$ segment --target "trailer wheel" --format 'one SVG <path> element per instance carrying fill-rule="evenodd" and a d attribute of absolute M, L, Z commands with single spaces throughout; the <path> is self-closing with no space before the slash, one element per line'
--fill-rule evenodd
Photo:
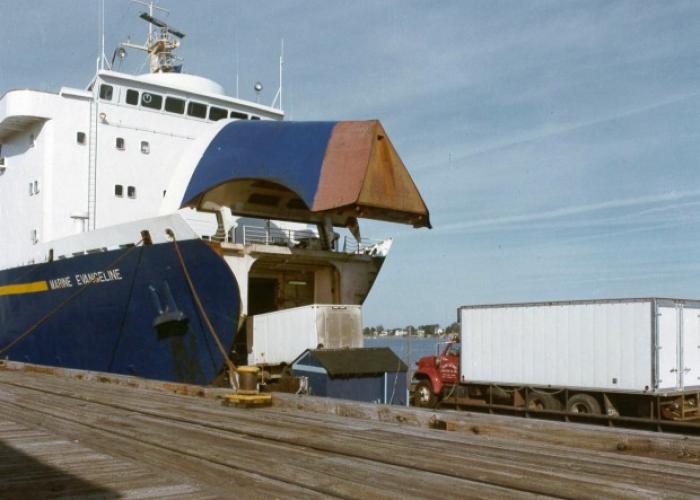
<path fill-rule="evenodd" d="M 600 415 L 602 413 L 599 402 L 591 395 L 583 393 L 579 393 L 569 398 L 567 406 L 567 411 L 572 413 Z"/>
<path fill-rule="evenodd" d="M 421 380 L 416 387 L 413 394 L 413 401 L 415 406 L 422 407 L 429 407 L 431 408 L 436 406 L 438 400 L 437 396 L 433 393 L 432 386 L 430 382 L 426 380 Z"/>
<path fill-rule="evenodd" d="M 550 394 L 539 392 L 532 392 L 532 391 L 527 394 L 526 407 L 530 410 L 548 410 L 559 411 L 563 408 L 561 402 L 556 398 Z"/>

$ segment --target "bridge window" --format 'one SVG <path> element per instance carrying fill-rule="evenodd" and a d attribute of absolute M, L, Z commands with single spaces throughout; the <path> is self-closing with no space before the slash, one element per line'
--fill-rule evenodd
<path fill-rule="evenodd" d="M 118 150 L 124 150 L 125 148 L 125 143 L 124 138 L 118 137 L 116 139 L 115 145 Z"/>
<path fill-rule="evenodd" d="M 141 141 L 141 152 L 144 154 L 149 154 L 150 152 L 150 146 L 148 141 Z"/>
<path fill-rule="evenodd" d="M 163 100 L 162 96 L 156 94 L 152 94 L 147 92 L 144 92 L 141 97 L 141 105 L 147 108 L 160 110 L 162 106 L 162 102 Z"/>
<path fill-rule="evenodd" d="M 126 103 L 132 105 L 137 105 L 139 101 L 139 92 L 135 90 L 131 89 L 128 89 L 126 93 Z"/>
<path fill-rule="evenodd" d="M 207 112 L 207 108 L 206 104 L 201 103 L 192 101 L 189 101 L 187 109 L 187 114 L 194 117 L 201 118 L 206 118 Z"/>
<path fill-rule="evenodd" d="M 114 192 L 115 196 L 118 197 L 123 197 L 123 186 L 121 185 L 115 185 Z"/>
<path fill-rule="evenodd" d="M 248 115 L 245 113 L 240 112 L 236 111 L 231 111 L 230 116 L 230 117 L 235 119 L 246 120 L 248 119 Z"/>
<path fill-rule="evenodd" d="M 229 112 L 225 109 L 212 106 L 209 111 L 209 119 L 213 121 L 216 121 L 227 118 Z"/>
<path fill-rule="evenodd" d="M 184 114 L 185 108 L 185 100 L 172 97 L 167 97 L 165 101 L 165 111 L 180 114 Z"/>
<path fill-rule="evenodd" d="M 113 88 L 111 85 L 101 84 L 100 87 L 99 97 L 104 100 L 106 100 L 111 101 L 113 97 Z"/>
<path fill-rule="evenodd" d="M 128 186 L 127 190 L 127 194 L 128 198 L 135 199 L 136 197 L 136 188 L 133 186 Z"/>
<path fill-rule="evenodd" d="M 86 134 L 83 132 L 77 132 L 77 134 L 76 139 L 78 144 L 86 144 Z"/>

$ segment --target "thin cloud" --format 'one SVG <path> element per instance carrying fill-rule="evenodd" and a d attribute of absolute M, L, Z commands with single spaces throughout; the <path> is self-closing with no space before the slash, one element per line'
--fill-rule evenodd
<path fill-rule="evenodd" d="M 578 215 L 600 211 L 614 209 L 626 208 L 680 200 L 700 196 L 700 190 L 693 190 L 689 191 L 673 192 L 613 200 L 592 204 L 564 207 L 550 210 L 518 215 L 477 220 L 476 221 L 448 224 L 438 227 L 437 231 L 456 231 L 489 226 L 497 226 L 526 223 L 533 221 L 545 220 Z"/>
<path fill-rule="evenodd" d="M 554 230 L 559 230 L 589 228 L 612 227 L 643 225 L 648 226 L 652 223 L 673 223 L 677 225 L 681 223 L 692 223 L 700 221 L 700 219 L 694 211 L 684 215 L 680 218 L 674 215 L 662 216 L 666 212 L 700 206 L 700 200 L 681 203 L 671 204 L 613 216 L 592 219 L 557 221 L 551 222 L 518 224 L 516 229 L 529 230 L 533 229 Z M 479 233 L 491 231 L 491 227 L 486 226 L 478 229 Z"/>
<path fill-rule="evenodd" d="M 539 141 L 583 129 L 638 115 L 700 96 L 700 92 L 683 94 L 664 99 L 654 103 L 632 108 L 591 120 L 587 120 L 563 125 L 546 126 L 532 134 L 520 135 L 478 147 L 464 155 L 454 157 L 447 161 L 415 167 L 416 171 L 448 165 L 452 167 L 461 167 L 458 162 L 486 154 L 510 148 L 516 146 Z"/>

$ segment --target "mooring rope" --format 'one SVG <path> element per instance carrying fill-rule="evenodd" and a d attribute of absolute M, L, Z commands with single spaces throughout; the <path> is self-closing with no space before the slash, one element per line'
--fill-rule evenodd
<path fill-rule="evenodd" d="M 235 376 L 236 370 L 235 366 L 228 356 L 224 347 L 212 324 L 199 296 L 192 280 L 186 264 L 181 252 L 176 238 L 174 233 L 171 229 L 167 229 L 166 233 L 172 240 L 178 258 L 188 285 L 199 311 L 227 366 L 229 378 L 229 382 L 234 390 L 238 390 L 238 384 Z"/>

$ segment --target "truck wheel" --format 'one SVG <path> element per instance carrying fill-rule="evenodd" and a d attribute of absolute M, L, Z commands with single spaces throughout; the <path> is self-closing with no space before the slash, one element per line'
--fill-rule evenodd
<path fill-rule="evenodd" d="M 526 401 L 526 405 L 529 410 L 548 410 L 561 411 L 562 407 L 561 402 L 556 398 L 550 394 L 537 392 L 529 392 Z"/>
<path fill-rule="evenodd" d="M 420 407 L 432 407 L 436 406 L 438 400 L 437 396 L 433 393 L 432 386 L 429 381 L 425 380 L 421 380 L 417 385 L 414 391 L 413 395 L 414 405 Z"/>
<path fill-rule="evenodd" d="M 591 395 L 583 393 L 579 393 L 569 398 L 567 406 L 567 411 L 572 413 L 600 415 L 602 413 L 599 402 Z"/>

